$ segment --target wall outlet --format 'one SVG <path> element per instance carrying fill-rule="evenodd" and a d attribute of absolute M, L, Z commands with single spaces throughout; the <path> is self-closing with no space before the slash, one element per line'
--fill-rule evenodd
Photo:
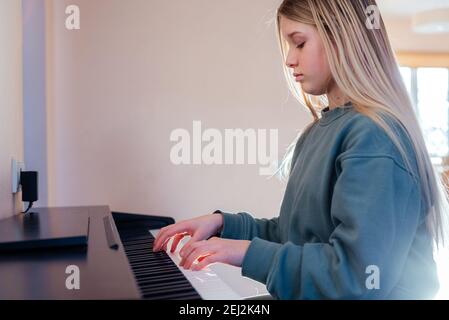
<path fill-rule="evenodd" d="M 12 193 L 14 194 L 20 191 L 20 173 L 25 170 L 25 166 L 24 162 L 17 161 L 17 160 L 13 158 L 12 161 L 11 171 L 12 179 L 11 178 L 12 184 Z"/>

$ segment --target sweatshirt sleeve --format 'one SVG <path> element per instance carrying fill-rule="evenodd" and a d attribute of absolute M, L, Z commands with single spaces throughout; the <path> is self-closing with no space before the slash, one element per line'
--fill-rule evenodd
<path fill-rule="evenodd" d="M 386 298 L 399 279 L 420 220 L 420 197 L 419 186 L 416 179 L 390 156 L 377 156 L 346 157 L 340 160 L 341 171 L 335 183 L 331 206 L 331 216 L 335 229 L 326 243 L 307 243 L 303 245 L 296 245 L 290 242 L 282 244 L 270 242 L 257 237 L 252 240 L 242 264 L 242 274 L 266 284 L 269 292 L 277 299 L 379 299 Z M 379 286 L 373 287 L 368 285 L 374 272 L 379 276 Z"/>
<path fill-rule="evenodd" d="M 230 239 L 251 240 L 256 237 L 269 241 L 280 242 L 278 231 L 278 217 L 270 219 L 262 219 L 254 218 L 249 214 L 245 212 L 240 212 L 235 214 L 224 212 L 220 210 L 217 210 L 213 213 L 218 213 L 223 215 L 223 228 L 220 237 Z"/>

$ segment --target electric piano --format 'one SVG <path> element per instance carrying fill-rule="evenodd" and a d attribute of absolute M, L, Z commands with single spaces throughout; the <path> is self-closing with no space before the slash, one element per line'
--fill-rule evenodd
<path fill-rule="evenodd" d="M 86 214 L 90 218 L 88 247 L 70 247 L 0 253 L 0 299 L 157 299 L 162 300 L 183 299 L 211 299 L 216 300 L 239 299 L 270 299 L 271 297 L 263 284 L 242 276 L 240 268 L 218 263 L 200 271 L 185 270 L 179 267 L 180 258 L 177 251 L 173 253 L 160 252 L 154 253 L 152 249 L 154 238 L 160 228 L 175 222 L 173 218 L 129 213 L 111 212 L 107 206 L 91 206 L 87 207 L 41 208 L 32 210 L 38 214 L 42 212 L 57 214 L 61 212 L 68 214 Z M 67 288 L 66 281 L 70 275 L 67 271 L 69 266 L 76 266 L 79 270 L 79 288 Z"/>

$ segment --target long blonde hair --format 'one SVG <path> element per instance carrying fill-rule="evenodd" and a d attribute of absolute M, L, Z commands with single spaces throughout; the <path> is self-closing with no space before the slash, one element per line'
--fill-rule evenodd
<path fill-rule="evenodd" d="M 422 196 L 428 209 L 427 226 L 437 246 L 445 243 L 449 207 L 447 191 L 431 162 L 418 121 L 414 112 L 413 106 L 400 73 L 397 61 L 389 41 L 383 20 L 379 14 L 379 28 L 368 28 L 366 23 L 368 18 L 366 11 L 369 6 L 377 6 L 376 0 L 341 0 L 337 1 L 319 0 L 284 0 L 277 12 L 277 30 L 283 61 L 285 61 L 287 45 L 281 35 L 280 24 L 281 15 L 291 20 L 315 26 L 323 42 L 334 81 L 352 103 L 355 110 L 369 117 L 387 133 L 399 150 L 409 171 L 413 171 L 398 134 L 388 123 L 385 116 L 395 119 L 410 139 L 415 153 Z M 295 96 L 311 113 L 314 119 L 306 130 L 319 120 L 319 111 L 327 105 L 327 99 L 325 95 L 319 97 L 308 95 L 295 82 L 286 65 L 283 63 L 285 73 L 290 89 Z M 294 141 L 288 149 L 280 168 L 284 176 L 289 176 L 293 151 L 296 141 Z"/>

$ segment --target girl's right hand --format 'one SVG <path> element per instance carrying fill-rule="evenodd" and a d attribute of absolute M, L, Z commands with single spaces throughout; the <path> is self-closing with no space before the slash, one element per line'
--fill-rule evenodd
<path fill-rule="evenodd" d="M 170 252 L 173 253 L 176 249 L 180 241 L 187 235 L 191 236 L 191 238 L 184 246 L 180 253 L 181 257 L 183 251 L 197 241 L 206 240 L 220 231 L 223 225 L 223 218 L 222 214 L 209 214 L 192 219 L 183 221 L 161 228 L 153 244 L 153 251 L 156 252 L 167 248 L 167 244 L 171 237 L 174 237 Z"/>

